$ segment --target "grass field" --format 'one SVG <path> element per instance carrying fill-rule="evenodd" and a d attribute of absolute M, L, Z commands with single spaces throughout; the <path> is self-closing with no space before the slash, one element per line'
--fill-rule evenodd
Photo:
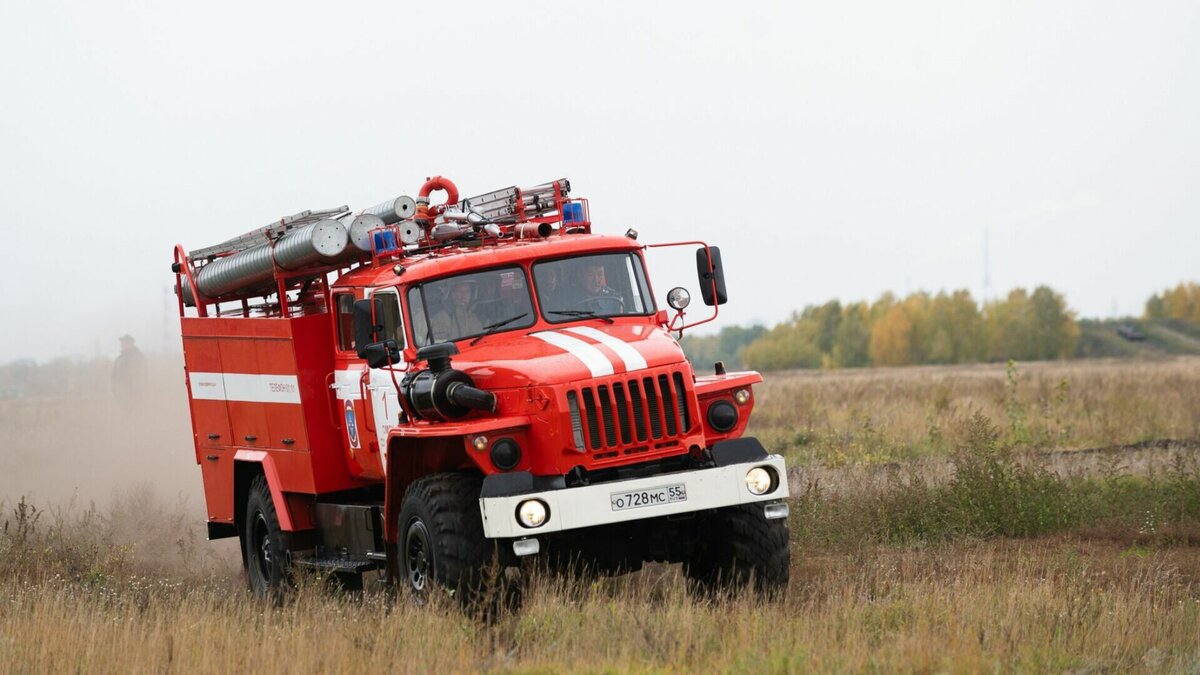
<path fill-rule="evenodd" d="M 130 419 L 104 400 L 4 403 L 0 415 L 0 672 L 339 671 L 675 671 L 1020 671 L 1195 672 L 1200 660 L 1200 359 L 1169 360 L 771 374 L 759 389 L 753 431 L 792 463 L 792 582 L 784 601 L 765 605 L 748 598 L 712 601 L 691 598 L 676 568 L 653 565 L 634 575 L 574 584 L 532 572 L 523 610 L 488 625 L 467 619 L 443 600 L 423 608 L 377 591 L 346 597 L 309 578 L 281 607 L 257 602 L 243 590 L 235 544 L 203 541 L 203 511 L 186 414 L 170 376 L 150 415 Z"/>
<path fill-rule="evenodd" d="M 1164 440 L 1200 438 L 1200 357 L 1129 361 L 1112 360 L 901 368 L 794 372 L 772 374 L 757 390 L 758 404 L 748 432 L 759 437 L 768 448 L 802 464 L 877 464 L 931 456 L 945 456 L 963 444 L 970 419 L 978 412 L 998 426 L 1004 443 L 1019 449 L 1094 449 Z"/>

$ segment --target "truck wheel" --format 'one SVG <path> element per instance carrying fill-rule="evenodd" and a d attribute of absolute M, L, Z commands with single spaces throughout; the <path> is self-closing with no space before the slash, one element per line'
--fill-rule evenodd
<path fill-rule="evenodd" d="M 246 510 L 246 521 L 243 528 L 243 546 L 248 585 L 251 591 L 260 598 L 279 597 L 288 580 L 288 537 L 280 528 L 276 510 L 265 478 L 261 475 L 255 478 L 249 489 Z"/>
<path fill-rule="evenodd" d="M 520 599 L 519 583 L 509 579 L 495 544 L 484 536 L 479 505 L 482 477 L 465 473 L 441 473 L 420 478 L 408 487 L 402 502 L 398 525 L 398 552 L 401 588 L 407 588 L 420 603 L 426 601 L 437 588 L 448 590 L 466 609 L 487 616 L 495 615 L 502 608 L 515 608 Z"/>
<path fill-rule="evenodd" d="M 765 518 L 762 504 L 746 504 L 719 510 L 703 521 L 700 541 L 690 559 L 684 562 L 684 571 L 694 589 L 707 596 L 723 595 L 744 589 L 752 583 L 755 592 L 768 597 L 777 597 L 786 589 L 789 578 L 790 557 L 788 531 L 785 520 L 769 520 Z"/>

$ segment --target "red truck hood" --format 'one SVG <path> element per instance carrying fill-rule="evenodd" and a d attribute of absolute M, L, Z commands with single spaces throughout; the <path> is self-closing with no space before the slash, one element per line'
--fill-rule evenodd
<path fill-rule="evenodd" d="M 460 344 L 461 353 L 453 359 L 454 367 L 471 375 L 478 385 L 491 389 L 499 389 L 537 385 L 551 385 L 613 375 L 683 362 L 685 357 L 677 342 L 661 328 L 644 324 L 604 324 L 596 321 L 597 325 L 575 325 L 543 331 L 502 333 L 486 337 L 472 348 Z"/>

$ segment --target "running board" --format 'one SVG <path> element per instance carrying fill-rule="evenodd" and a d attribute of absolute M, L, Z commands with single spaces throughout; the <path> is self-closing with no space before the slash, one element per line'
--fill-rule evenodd
<path fill-rule="evenodd" d="M 293 558 L 294 566 L 327 572 L 344 573 L 361 573 L 382 568 L 382 561 L 356 557 L 327 555 L 318 557 L 302 558 Z"/>

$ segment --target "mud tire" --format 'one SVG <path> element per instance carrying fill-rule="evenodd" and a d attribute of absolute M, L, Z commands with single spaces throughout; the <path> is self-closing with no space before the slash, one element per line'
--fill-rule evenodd
<path fill-rule="evenodd" d="M 514 611 L 520 607 L 521 590 L 519 577 L 514 576 L 516 571 L 507 569 L 497 543 L 484 537 L 479 503 L 483 477 L 464 473 L 442 473 L 422 477 L 409 486 L 402 501 L 398 522 L 399 589 L 423 605 L 437 592 L 449 593 L 468 613 L 485 618 L 495 617 L 505 611 Z"/>
<path fill-rule="evenodd" d="M 290 538 L 281 529 L 275 507 L 265 477 L 259 475 L 253 481 L 248 492 L 246 508 L 246 520 L 242 529 L 242 544 L 248 588 L 259 598 L 279 600 L 290 583 Z"/>
<path fill-rule="evenodd" d="M 704 597 L 727 596 L 751 587 L 760 596 L 770 599 L 780 598 L 788 586 L 790 562 L 789 540 L 786 520 L 769 520 L 765 518 L 762 504 L 748 504 L 717 510 L 705 521 L 703 533 L 690 559 L 684 562 L 684 572 L 693 591 Z"/>

